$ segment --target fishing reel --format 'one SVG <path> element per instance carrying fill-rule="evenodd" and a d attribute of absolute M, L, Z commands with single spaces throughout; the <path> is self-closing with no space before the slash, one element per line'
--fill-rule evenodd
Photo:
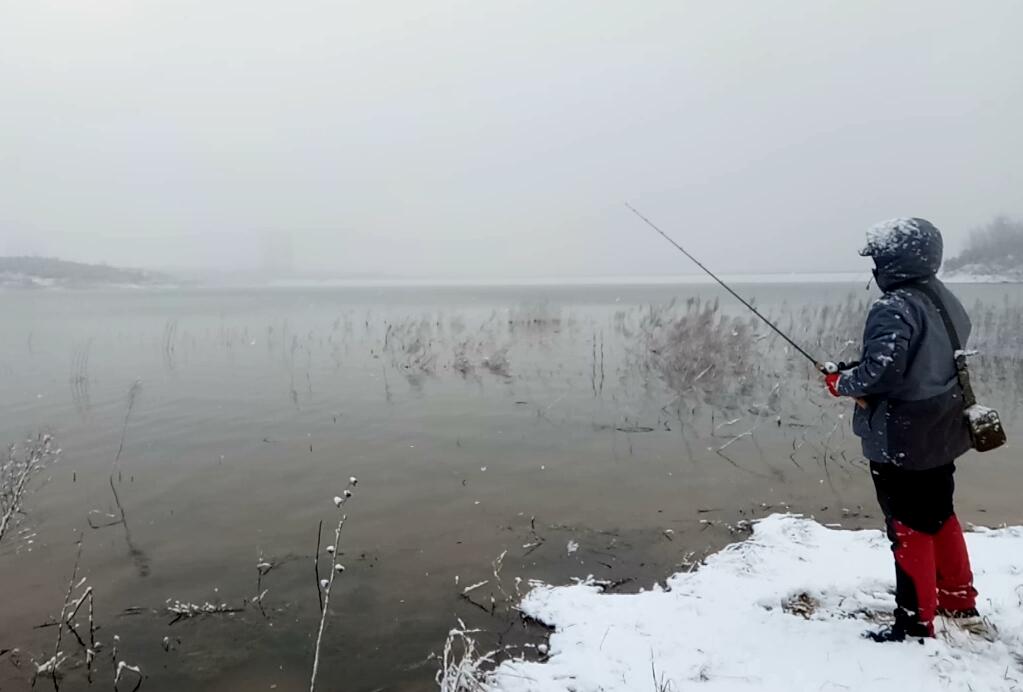
<path fill-rule="evenodd" d="M 829 361 L 822 364 L 820 367 L 821 372 L 825 374 L 834 374 L 857 367 L 860 363 L 860 361 L 854 361 L 847 363 L 841 361 L 837 363 Z"/>

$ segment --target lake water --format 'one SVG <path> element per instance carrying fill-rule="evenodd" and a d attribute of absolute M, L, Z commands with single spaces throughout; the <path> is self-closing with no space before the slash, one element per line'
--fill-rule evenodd
<path fill-rule="evenodd" d="M 741 521 L 788 508 L 851 527 L 879 525 L 846 405 L 828 398 L 810 368 L 714 287 L 705 285 L 475 286 L 352 287 L 232 290 L 0 291 L 0 381 L 3 393 L 0 439 L 13 443 L 39 431 L 52 432 L 63 453 L 31 483 L 20 521 L 0 545 L 0 650 L 19 648 L 0 655 L 0 689 L 21 689 L 31 682 L 32 663 L 52 656 L 58 615 L 82 536 L 80 573 L 94 589 L 97 637 L 107 645 L 96 664 L 104 686 L 113 675 L 109 644 L 118 636 L 118 659 L 143 668 L 145 690 L 307 689 L 319 610 L 313 562 L 320 520 L 326 546 L 339 516 L 332 499 L 358 476 L 337 560 L 346 566 L 333 591 L 322 655 L 319 689 L 431 690 L 446 632 L 461 618 L 500 645 L 534 642 L 544 634 L 517 621 L 501 591 L 514 592 L 516 578 L 561 582 L 591 574 L 637 590 L 743 534 Z M 989 524 L 1023 521 L 1018 504 L 1023 286 L 963 285 L 954 288 L 973 313 L 981 354 L 974 365 L 982 398 L 1000 409 L 1011 433 L 1010 447 L 961 462 L 959 506 L 965 521 Z M 861 284 L 742 285 L 740 289 L 820 357 L 854 357 L 863 310 L 871 296 Z M 226 603 L 240 611 L 171 621 L 167 601 Z M 87 685 L 76 645 L 65 635 L 67 690 Z M 253 603 L 259 562 L 273 565 L 259 583 L 262 609 Z M 460 596 L 465 586 L 486 580 L 468 601 Z M 493 563 L 506 550 L 498 581 Z"/>

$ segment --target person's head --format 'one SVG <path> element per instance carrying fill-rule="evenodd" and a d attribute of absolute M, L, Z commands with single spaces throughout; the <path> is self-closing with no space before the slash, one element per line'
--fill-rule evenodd
<path fill-rule="evenodd" d="M 941 266 L 943 253 L 943 241 L 940 231 L 929 221 L 916 217 L 891 219 L 875 225 L 867 231 L 867 245 L 859 252 L 863 256 L 873 257 L 875 265 L 874 273 L 880 287 L 884 289 L 902 281 L 927 278 L 936 275 Z"/>

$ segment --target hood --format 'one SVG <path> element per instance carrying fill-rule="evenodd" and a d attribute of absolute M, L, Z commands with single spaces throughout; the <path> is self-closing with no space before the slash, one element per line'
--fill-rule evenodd
<path fill-rule="evenodd" d="M 920 218 L 896 218 L 878 224 L 867 231 L 867 245 L 859 254 L 872 257 L 875 263 L 874 274 L 881 289 L 888 290 L 897 284 L 912 280 L 929 278 L 937 274 L 942 262 L 943 250 L 943 241 L 940 231 L 928 221 Z"/>

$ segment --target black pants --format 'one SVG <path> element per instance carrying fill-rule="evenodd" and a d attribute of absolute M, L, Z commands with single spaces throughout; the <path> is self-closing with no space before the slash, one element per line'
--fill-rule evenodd
<path fill-rule="evenodd" d="M 914 530 L 929 534 L 936 534 L 948 518 L 954 514 L 953 498 L 955 464 L 951 463 L 926 471 L 912 471 L 903 469 L 892 464 L 871 462 L 870 468 L 879 504 L 886 520 L 890 537 L 892 520 L 896 520 Z"/>

